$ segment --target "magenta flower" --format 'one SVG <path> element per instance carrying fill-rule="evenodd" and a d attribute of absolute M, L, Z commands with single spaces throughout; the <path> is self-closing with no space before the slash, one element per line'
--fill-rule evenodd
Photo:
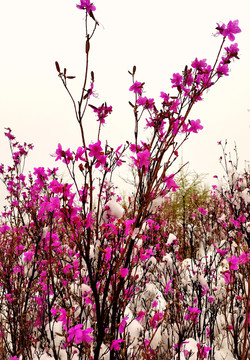
<path fill-rule="evenodd" d="M 53 316 L 56 316 L 57 314 L 57 309 L 54 307 L 52 307 L 51 312 Z"/>
<path fill-rule="evenodd" d="M 232 217 L 230 220 L 232 224 L 236 227 L 240 229 L 240 222 L 238 220 L 234 220 Z"/>
<path fill-rule="evenodd" d="M 234 21 L 229 21 L 228 25 L 227 23 L 227 28 L 225 24 L 219 25 L 217 22 L 217 26 L 218 34 L 224 35 L 222 36 L 227 37 L 228 37 L 230 41 L 234 41 L 235 39 L 234 33 L 235 34 L 242 32 L 238 25 L 239 21 L 240 20 L 236 20 Z"/>
<path fill-rule="evenodd" d="M 171 110 L 176 113 L 178 112 L 178 107 L 180 104 L 180 100 L 178 99 L 175 100 L 174 99 L 170 108 L 170 110 Z"/>
<path fill-rule="evenodd" d="M 60 309 L 61 314 L 58 318 L 57 320 L 60 321 L 62 321 L 64 327 L 66 330 L 66 326 L 68 322 L 68 319 L 66 310 L 61 307 L 61 311 Z"/>
<path fill-rule="evenodd" d="M 174 180 L 174 174 L 172 174 L 169 176 L 164 178 L 163 180 L 166 184 L 167 188 L 169 189 L 173 188 L 171 189 L 175 192 L 179 187 L 179 185 L 178 187 Z"/>
<path fill-rule="evenodd" d="M 146 109 L 153 109 L 154 104 L 154 100 L 153 98 L 149 98 L 140 96 L 137 100 L 137 104 L 140 106 L 145 106 Z"/>
<path fill-rule="evenodd" d="M 99 158 L 100 156 L 100 154 L 103 150 L 101 146 L 99 145 L 101 145 L 101 141 L 99 139 L 96 143 L 92 144 L 89 145 L 90 153 L 89 151 L 89 156 L 92 157 Z"/>
<path fill-rule="evenodd" d="M 135 157 L 130 157 L 134 160 L 134 164 L 140 169 L 144 167 L 144 171 L 147 172 L 149 167 L 150 161 L 150 154 L 149 150 L 145 149 L 144 151 L 140 152 L 137 153 L 137 159 L 133 158 Z"/>
<path fill-rule="evenodd" d="M 117 340 L 113 340 L 112 344 L 111 345 L 110 350 L 114 349 L 115 351 L 119 351 L 120 349 L 120 344 L 125 341 L 123 339 L 119 339 Z"/>
<path fill-rule="evenodd" d="M 112 106 L 110 106 L 108 107 L 103 105 L 98 108 L 94 108 L 94 112 L 97 114 L 98 118 L 97 122 L 98 121 L 100 121 L 101 124 L 104 124 L 105 123 L 105 119 L 110 113 L 111 115 L 112 110 Z"/>
<path fill-rule="evenodd" d="M 164 92 L 161 92 L 160 95 L 161 98 L 163 98 L 163 101 L 167 104 L 169 100 L 169 95 Z"/>
<path fill-rule="evenodd" d="M 183 77 L 178 73 L 174 73 L 173 75 L 173 79 L 172 77 L 171 81 L 173 85 L 171 86 L 174 87 L 181 85 Z"/>
<path fill-rule="evenodd" d="M 76 344 L 81 344 L 79 343 L 85 342 L 89 343 L 95 339 L 88 334 L 92 332 L 93 332 L 93 328 L 89 328 L 84 330 L 81 329 L 83 325 L 84 324 L 79 324 L 73 327 L 68 330 L 68 337 L 67 341 L 69 342 L 72 341 Z"/>
<path fill-rule="evenodd" d="M 227 64 L 220 63 L 218 67 L 217 68 L 218 77 L 222 76 L 223 75 L 228 76 L 229 74 L 229 69 Z"/>
<path fill-rule="evenodd" d="M 244 264 L 248 262 L 249 260 L 250 262 L 250 257 L 248 252 L 247 254 L 244 250 L 241 255 L 239 257 L 239 262 L 242 264 Z"/>
<path fill-rule="evenodd" d="M 222 275 L 223 276 L 225 281 L 227 284 L 232 283 L 233 283 L 234 280 L 232 276 L 230 271 L 227 270 L 223 272 Z"/>
<path fill-rule="evenodd" d="M 229 58 L 236 57 L 237 57 L 239 51 L 238 44 L 236 43 L 232 44 L 231 43 L 230 47 L 226 47 L 225 49 L 227 53 L 227 55 Z"/>
<path fill-rule="evenodd" d="M 209 347 L 204 346 L 199 344 L 198 342 L 197 344 L 198 352 L 197 357 L 198 355 L 198 359 L 206 359 L 207 357 L 208 352 L 212 349 Z"/>
<path fill-rule="evenodd" d="M 56 154 L 57 156 L 55 160 L 55 161 L 60 160 L 61 160 L 63 151 L 62 152 L 62 147 L 60 143 L 59 142 L 58 147 L 56 151 Z"/>
<path fill-rule="evenodd" d="M 133 91 L 136 95 L 137 92 L 139 95 L 142 95 L 142 90 L 143 84 L 141 82 L 135 81 L 135 82 L 129 89 L 129 91 Z"/>
<path fill-rule="evenodd" d="M 75 160 L 77 161 L 79 160 L 84 161 L 85 159 L 84 160 L 83 154 L 85 153 L 86 149 L 87 148 L 79 147 L 78 148 L 75 156 Z"/>
<path fill-rule="evenodd" d="M 32 261 L 34 253 L 35 252 L 33 252 L 29 250 L 29 251 L 24 253 L 24 260 L 25 262 Z"/>
<path fill-rule="evenodd" d="M 87 11 L 89 15 L 91 11 L 95 11 L 96 9 L 96 8 L 91 2 L 90 4 L 90 0 L 80 0 L 81 5 L 80 3 L 80 5 L 76 5 L 76 7 L 79 9 L 83 9 L 81 10 L 86 9 Z"/>
<path fill-rule="evenodd" d="M 92 212 L 90 211 L 87 216 L 86 219 L 85 223 L 86 225 L 87 230 L 88 228 L 92 229 L 92 225 L 93 225 L 95 221 L 96 220 L 92 218 Z"/>
<path fill-rule="evenodd" d="M 143 319 L 144 315 L 145 317 L 145 312 L 141 311 L 140 312 L 139 310 L 138 315 L 137 321 L 141 321 L 139 320 Z"/>
<path fill-rule="evenodd" d="M 144 106 L 145 105 L 147 101 L 147 97 L 144 97 L 140 96 L 137 100 L 137 104 L 140 106 Z"/>
<path fill-rule="evenodd" d="M 167 292 L 174 293 L 174 291 L 171 287 L 171 285 L 174 279 L 172 279 L 167 283 L 166 288 L 164 292 L 164 294 L 169 293 Z"/>
<path fill-rule="evenodd" d="M 154 308 L 156 308 L 158 305 L 157 301 L 153 301 L 152 306 Z"/>
<path fill-rule="evenodd" d="M 188 129 L 189 132 L 197 133 L 199 131 L 197 130 L 202 130 L 203 128 L 203 127 L 200 123 L 200 119 L 196 119 L 198 120 L 190 120 L 190 127 Z"/>
<path fill-rule="evenodd" d="M 121 268 L 120 271 L 120 276 L 123 278 L 125 278 L 129 272 L 129 269 L 125 268 Z"/>
<path fill-rule="evenodd" d="M 106 247 L 106 249 L 104 249 L 105 257 L 105 258 L 107 261 L 111 260 L 112 249 L 110 247 Z"/>
<path fill-rule="evenodd" d="M 230 269 L 233 270 L 237 270 L 238 268 L 239 258 L 234 255 L 232 255 L 232 257 L 227 259 L 227 261 L 229 264 Z"/>
<path fill-rule="evenodd" d="M 197 321 L 198 314 L 202 313 L 201 312 L 197 307 L 188 307 L 188 309 L 189 313 L 185 316 L 185 320 L 190 320 L 195 322 L 196 324 L 198 320 Z"/>
<path fill-rule="evenodd" d="M 228 25 L 227 23 L 227 28 L 222 32 L 223 36 L 228 37 L 230 41 L 235 41 L 235 36 L 233 35 L 241 32 L 241 30 L 238 25 L 239 24 L 239 20 L 234 20 L 236 21 L 229 21 Z"/>
<path fill-rule="evenodd" d="M 130 317 L 125 317 L 121 322 L 119 326 L 119 329 L 118 329 L 120 333 L 123 333 L 127 323 L 127 321 L 129 318 Z"/>
<path fill-rule="evenodd" d="M 198 210 L 201 214 L 206 215 L 207 214 L 207 210 L 202 207 L 199 207 Z"/>
<path fill-rule="evenodd" d="M 222 250 L 218 248 L 217 249 L 217 253 L 218 253 L 223 257 L 227 254 L 228 250 Z"/>
<path fill-rule="evenodd" d="M 192 63 L 191 65 L 193 68 L 201 71 L 202 70 L 207 67 L 206 59 L 200 60 L 199 61 L 196 57 L 195 59 Z"/>

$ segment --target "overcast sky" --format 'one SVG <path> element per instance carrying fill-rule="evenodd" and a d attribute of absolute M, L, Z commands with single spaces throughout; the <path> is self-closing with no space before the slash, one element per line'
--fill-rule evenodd
<path fill-rule="evenodd" d="M 232 62 L 230 76 L 225 77 L 210 90 L 190 114 L 190 118 L 195 119 L 199 118 L 204 128 L 198 135 L 193 133 L 183 151 L 183 161 L 190 161 L 190 169 L 200 173 L 209 173 L 209 183 L 214 174 L 221 174 L 218 158 L 221 155 L 216 141 L 227 139 L 232 150 L 236 141 L 241 161 L 249 160 L 250 108 L 250 0 L 212 0 L 208 2 L 197 0 L 181 0 L 177 1 L 159 0 L 95 0 L 96 9 L 95 15 L 100 24 L 91 44 L 90 67 L 95 73 L 95 88 L 99 95 L 96 105 L 106 101 L 114 110 L 105 127 L 102 139 L 109 137 L 112 145 L 118 145 L 127 140 L 132 140 L 133 132 L 133 114 L 127 101 L 134 99 L 128 89 L 132 82 L 127 71 L 137 66 L 136 80 L 145 82 L 145 96 L 152 97 L 159 103 L 160 91 L 172 92 L 170 79 L 173 73 L 180 72 L 197 57 L 201 59 L 207 58 L 210 64 L 214 61 L 222 38 L 213 36 L 215 32 L 216 22 L 226 22 L 238 19 L 242 32 L 236 37 L 240 50 L 240 61 Z M 1 155 L 0 162 L 8 163 L 8 143 L 3 134 L 5 127 L 10 127 L 20 141 L 32 142 L 35 146 L 27 165 L 27 169 L 40 166 L 54 166 L 54 159 L 49 156 L 55 152 L 59 141 L 66 148 L 76 149 L 80 144 L 80 135 L 70 100 L 58 78 L 54 63 L 56 59 L 62 67 L 66 67 L 70 75 L 75 75 L 78 79 L 71 80 L 73 94 L 79 99 L 84 65 L 84 41 L 83 22 L 84 12 L 76 8 L 76 0 L 12 0 L 0 2 L 1 65 L 0 94 L 0 143 Z M 86 121 L 88 143 L 94 139 L 97 122 L 90 116 Z"/>

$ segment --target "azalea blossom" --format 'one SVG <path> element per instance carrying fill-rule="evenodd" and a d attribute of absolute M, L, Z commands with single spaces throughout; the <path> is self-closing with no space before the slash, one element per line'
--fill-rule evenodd
<path fill-rule="evenodd" d="M 173 79 L 172 77 L 171 81 L 173 85 L 172 86 L 173 88 L 178 86 L 181 85 L 183 78 L 179 73 L 174 73 L 173 75 Z"/>
<path fill-rule="evenodd" d="M 121 322 L 118 329 L 120 333 L 123 333 L 127 323 L 127 321 L 129 318 L 130 317 L 125 317 Z"/>
<path fill-rule="evenodd" d="M 195 322 L 196 324 L 198 320 L 197 318 L 199 313 L 200 315 L 201 311 L 196 307 L 190 307 L 189 305 L 188 309 L 189 313 L 185 316 L 185 320 L 190 320 Z"/>
<path fill-rule="evenodd" d="M 135 94 L 139 93 L 137 94 L 142 95 L 142 90 L 143 84 L 141 82 L 135 81 L 135 82 L 129 89 L 129 91 L 133 91 Z"/>
<path fill-rule="evenodd" d="M 118 340 L 113 340 L 113 341 L 110 348 L 111 350 L 114 349 L 115 351 L 119 351 L 120 349 L 121 343 L 125 341 L 122 339 L 116 339 Z"/>
<path fill-rule="evenodd" d="M 75 326 L 70 328 L 68 331 L 68 336 L 67 340 L 68 342 L 72 341 L 76 344 L 81 344 L 79 343 L 85 342 L 89 343 L 95 339 L 88 334 L 92 332 L 93 332 L 93 328 L 89 328 L 84 330 L 81 329 L 83 325 L 84 324 L 79 324 Z"/>
<path fill-rule="evenodd" d="M 188 129 L 189 132 L 197 133 L 199 131 L 197 130 L 202 130 L 203 128 L 203 127 L 200 123 L 200 119 L 196 119 L 198 120 L 190 120 L 190 127 Z"/>
<path fill-rule="evenodd" d="M 101 141 L 99 139 L 96 143 L 92 144 L 89 145 L 89 150 L 90 148 L 89 155 L 90 157 L 94 157 L 98 158 L 100 155 L 100 154 L 103 150 L 101 146 L 99 145 L 101 145 Z"/>
<path fill-rule="evenodd" d="M 24 253 L 24 260 L 25 262 L 32 261 L 33 260 L 34 252 L 29 250 L 29 251 Z"/>
<path fill-rule="evenodd" d="M 120 276 L 123 278 L 125 278 L 129 272 L 129 269 L 125 268 L 121 268 L 120 271 Z"/>
<path fill-rule="evenodd" d="M 112 110 L 112 106 L 106 107 L 108 106 L 103 105 L 97 108 L 94 108 L 94 112 L 97 114 L 98 118 L 97 122 L 98 121 L 100 121 L 101 124 L 104 124 L 105 123 L 105 119 L 110 113 L 111 115 Z"/>
<path fill-rule="evenodd" d="M 96 9 L 97 8 L 93 5 L 94 4 L 89 1 L 91 0 L 80 0 L 80 5 L 76 5 L 77 8 L 80 9 L 86 9 L 89 14 L 90 14 L 91 11 L 95 11 Z"/>
<path fill-rule="evenodd" d="M 168 189 L 173 189 L 171 190 L 175 192 L 179 187 L 179 185 L 178 187 L 174 180 L 174 174 L 172 174 L 169 176 L 164 178 L 163 181 L 165 182 Z"/>

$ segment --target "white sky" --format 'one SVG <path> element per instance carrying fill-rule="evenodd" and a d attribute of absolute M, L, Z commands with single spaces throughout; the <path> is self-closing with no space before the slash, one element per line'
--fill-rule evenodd
<path fill-rule="evenodd" d="M 241 160 L 249 160 L 250 108 L 250 0 L 211 0 L 207 2 L 199 0 L 181 0 L 177 1 L 159 0 L 95 0 L 96 9 L 95 15 L 100 24 L 91 44 L 90 67 L 95 73 L 95 88 L 99 95 L 98 105 L 105 101 L 113 106 L 114 112 L 108 119 L 102 139 L 110 136 L 112 145 L 118 145 L 124 141 L 133 139 L 133 115 L 127 100 L 133 100 L 132 94 L 128 91 L 131 81 L 128 71 L 137 66 L 136 80 L 145 82 L 145 96 L 152 97 L 158 102 L 160 91 L 171 92 L 170 79 L 173 73 L 182 71 L 195 57 L 208 59 L 208 63 L 213 63 L 220 44 L 220 37 L 214 37 L 216 22 L 226 22 L 238 19 L 242 32 L 236 37 L 240 50 L 240 60 L 231 64 L 232 71 L 229 77 L 225 77 L 207 93 L 203 101 L 196 105 L 190 118 L 195 119 L 200 118 L 204 129 L 199 133 L 191 136 L 183 152 L 184 162 L 190 160 L 190 169 L 200 173 L 210 173 L 208 181 L 212 182 L 212 175 L 222 173 L 218 160 L 220 153 L 217 141 L 227 139 L 232 150 L 236 140 Z M 84 65 L 84 45 L 83 19 L 84 13 L 76 8 L 76 0 L 12 0 L 0 2 L 0 20 L 1 48 L 0 67 L 1 71 L 0 86 L 0 162 L 8 163 L 8 141 L 3 135 L 5 127 L 10 127 L 20 141 L 32 142 L 35 146 L 27 163 L 27 170 L 40 166 L 54 166 L 58 165 L 51 156 L 60 141 L 65 149 L 71 147 L 74 151 L 80 144 L 80 137 L 71 102 L 58 77 L 54 63 L 56 59 L 62 67 L 66 67 L 69 75 L 76 75 L 77 79 L 71 80 L 73 92 L 79 98 Z M 88 142 L 95 140 L 94 136 L 97 125 L 95 118 L 90 116 L 86 121 Z"/>

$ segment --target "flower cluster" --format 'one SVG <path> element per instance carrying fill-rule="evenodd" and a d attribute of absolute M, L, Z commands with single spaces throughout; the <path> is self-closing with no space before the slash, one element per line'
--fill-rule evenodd
<path fill-rule="evenodd" d="M 224 38 L 213 68 L 204 60 L 195 59 L 182 73 L 175 72 L 171 80 L 173 95 L 161 91 L 161 107 L 157 106 L 154 98 L 143 97 L 144 82 L 135 81 L 136 68 L 131 72 L 132 84 L 129 89 L 134 94 L 134 103 L 130 102 L 134 118 L 134 141 L 119 146 L 115 149 L 101 139 L 102 126 L 113 109 L 104 102 L 99 108 L 88 104 L 93 91 L 94 75 L 91 71 L 91 87 L 87 88 L 90 41 L 98 24 L 93 14 L 96 9 L 91 0 L 81 0 L 77 8 L 85 11 L 85 41 L 86 69 L 80 100 L 76 101 L 70 91 L 67 83 L 66 68 L 63 73 L 56 61 L 56 67 L 63 84 L 71 98 L 80 130 L 82 143 L 73 150 L 64 150 L 60 142 L 55 153 L 55 161 L 63 161 L 71 180 L 65 182 L 59 174 L 58 168 L 48 169 L 37 167 L 26 175 L 23 171 L 24 162 L 32 145 L 18 143 L 9 128 L 5 134 L 10 144 L 13 164 L 7 168 L 0 164 L 0 177 L 6 187 L 8 204 L 3 210 L 0 222 L 0 352 L 8 359 L 85 359 L 98 360 L 122 358 L 155 360 L 165 358 L 171 359 L 194 358 L 201 359 L 226 357 L 221 344 L 232 354 L 237 354 L 238 358 L 247 359 L 250 347 L 248 332 L 249 318 L 250 235 L 249 200 L 250 179 L 248 172 L 241 177 L 233 166 L 226 188 L 214 188 L 214 192 L 199 197 L 197 192 L 185 192 L 181 181 L 171 167 L 179 155 L 179 149 L 192 133 L 196 133 L 203 128 L 199 119 L 193 120 L 188 118 L 190 111 L 207 89 L 214 85 L 222 75 L 228 75 L 228 66 L 232 58 L 238 58 L 238 44 L 225 47 L 226 55 L 220 59 L 222 47 L 227 37 L 231 42 L 240 31 L 237 20 L 216 28 Z M 130 163 L 134 177 L 134 189 L 130 195 L 122 197 L 113 182 L 115 171 L 126 166 L 124 154 L 128 148 L 131 152 Z M 87 141 L 83 118 L 89 106 L 93 109 L 99 123 L 96 140 Z M 147 136 L 141 135 L 141 128 L 145 128 Z M 89 16 L 94 28 L 89 30 Z M 182 200 L 174 202 L 175 197 Z"/>

